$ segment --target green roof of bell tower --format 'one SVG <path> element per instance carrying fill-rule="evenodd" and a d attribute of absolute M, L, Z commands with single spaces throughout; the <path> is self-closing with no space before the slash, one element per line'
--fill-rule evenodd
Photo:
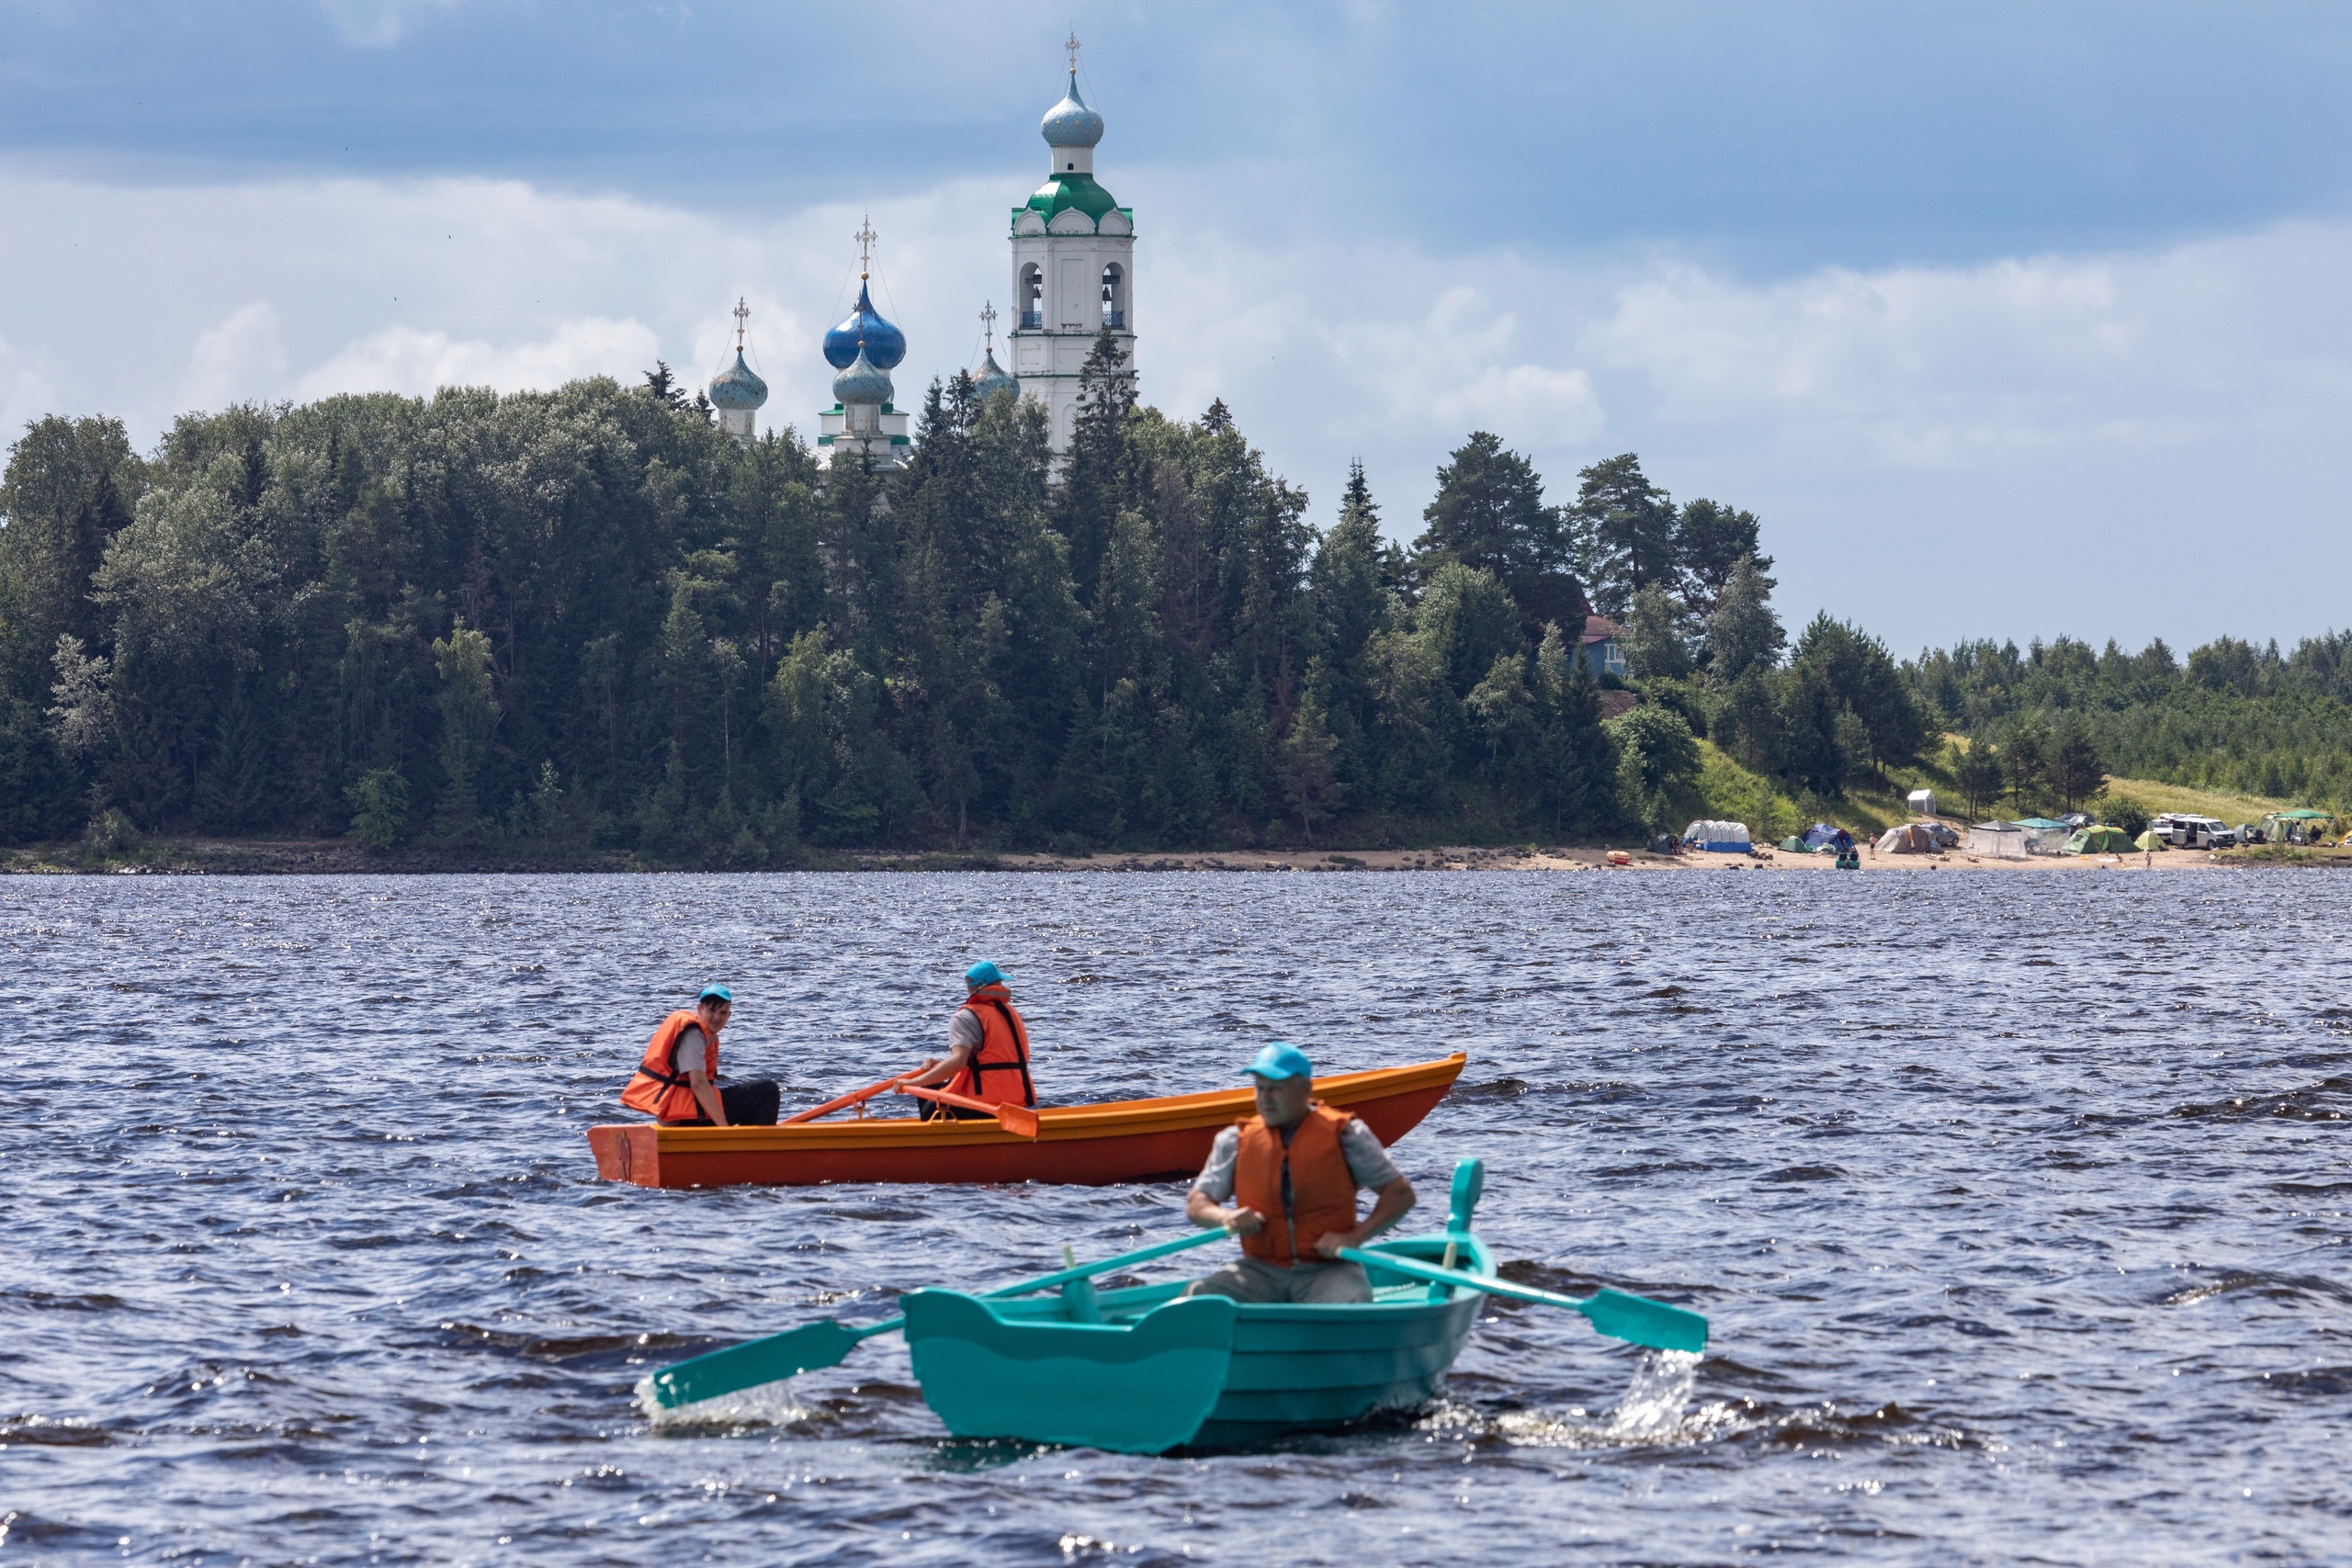
<path fill-rule="evenodd" d="M 1116 199 L 1088 173 L 1057 173 L 1026 201 L 1025 208 L 1038 212 L 1048 225 L 1062 210 L 1075 208 L 1098 223 L 1103 215 L 1117 209 Z"/>

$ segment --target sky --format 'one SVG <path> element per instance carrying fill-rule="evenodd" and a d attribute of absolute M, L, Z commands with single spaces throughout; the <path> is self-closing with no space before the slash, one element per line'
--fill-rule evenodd
<path fill-rule="evenodd" d="M 910 335 L 899 400 L 978 358 L 982 304 L 1008 305 L 1007 212 L 1045 177 L 1037 119 L 1061 95 L 1066 33 L 1081 39 L 1080 88 L 1107 121 L 1096 174 L 1137 220 L 1131 318 L 1146 400 L 1191 418 L 1217 398 L 1328 525 L 1350 460 L 1362 458 L 1391 534 L 1409 542 L 1449 451 L 1483 428 L 1528 456 L 1563 502 L 1584 465 L 1628 450 L 1678 499 L 1707 496 L 1757 512 L 1792 628 L 1820 610 L 1862 624 L 1904 654 L 1964 638 L 2295 639 L 2339 626 L 2352 457 L 2352 9 L 2332 5 L 2050 4 L 1266 5 L 637 3 L 633 0 L 263 0 L 242 5 L 0 3 L 0 429 L 51 412 L 118 415 L 144 448 L 186 410 L 458 383 L 517 389 L 669 363 L 699 382 L 725 364 L 734 300 L 748 299 L 766 426 L 813 427 L 831 395 L 817 341 L 854 293 L 858 222 L 873 218 L 879 304 Z"/>

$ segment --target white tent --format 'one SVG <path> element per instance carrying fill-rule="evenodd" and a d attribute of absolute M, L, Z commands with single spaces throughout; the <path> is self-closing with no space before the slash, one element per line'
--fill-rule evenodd
<path fill-rule="evenodd" d="M 1927 826 L 1919 824 L 1902 824 L 1887 829 L 1875 843 L 1874 848 L 1878 853 L 1937 853 L 1938 850 L 1932 832 Z"/>
<path fill-rule="evenodd" d="M 1687 827 L 1681 840 L 1684 847 L 1720 852 L 1747 853 L 1751 848 L 1751 835 L 1744 823 L 1717 820 L 1695 820 Z"/>
<path fill-rule="evenodd" d="M 1970 829 L 1964 848 L 1966 853 L 1994 859 L 2026 859 L 2029 853 L 2026 830 L 2012 824 L 1996 820 L 1973 826 Z"/>
<path fill-rule="evenodd" d="M 1933 817 L 1939 814 L 1935 796 L 1932 790 L 1923 788 L 1910 792 L 1907 796 L 1907 807 L 1914 815 Z"/>

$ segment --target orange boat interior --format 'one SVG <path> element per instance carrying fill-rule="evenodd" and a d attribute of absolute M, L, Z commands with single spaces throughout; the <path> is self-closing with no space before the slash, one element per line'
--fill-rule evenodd
<path fill-rule="evenodd" d="M 1039 1109 L 1037 1138 L 1023 1138 L 989 1121 L 943 1121 L 850 1115 L 777 1126 L 665 1127 L 643 1123 L 602 1125 L 588 1130 L 601 1178 L 658 1187 L 864 1181 L 1042 1180 L 1087 1184 L 1165 1179 L 1196 1170 L 1218 1130 L 1253 1113 L 1252 1091 L 1238 1088 L 1180 1096 Z M 1458 1052 L 1439 1061 L 1324 1077 L 1314 1084 L 1317 1100 L 1357 1114 L 1384 1143 L 1393 1143 L 1419 1122 L 1453 1085 L 1467 1060 Z"/>

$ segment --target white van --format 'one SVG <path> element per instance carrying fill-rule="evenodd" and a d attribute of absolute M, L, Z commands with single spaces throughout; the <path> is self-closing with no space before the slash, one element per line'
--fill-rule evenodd
<path fill-rule="evenodd" d="M 2191 814 L 2165 813 L 2154 818 L 2149 825 L 2170 848 L 2186 849 L 2229 847 L 2235 842 L 2235 835 L 2226 825 L 2215 819 Z"/>

